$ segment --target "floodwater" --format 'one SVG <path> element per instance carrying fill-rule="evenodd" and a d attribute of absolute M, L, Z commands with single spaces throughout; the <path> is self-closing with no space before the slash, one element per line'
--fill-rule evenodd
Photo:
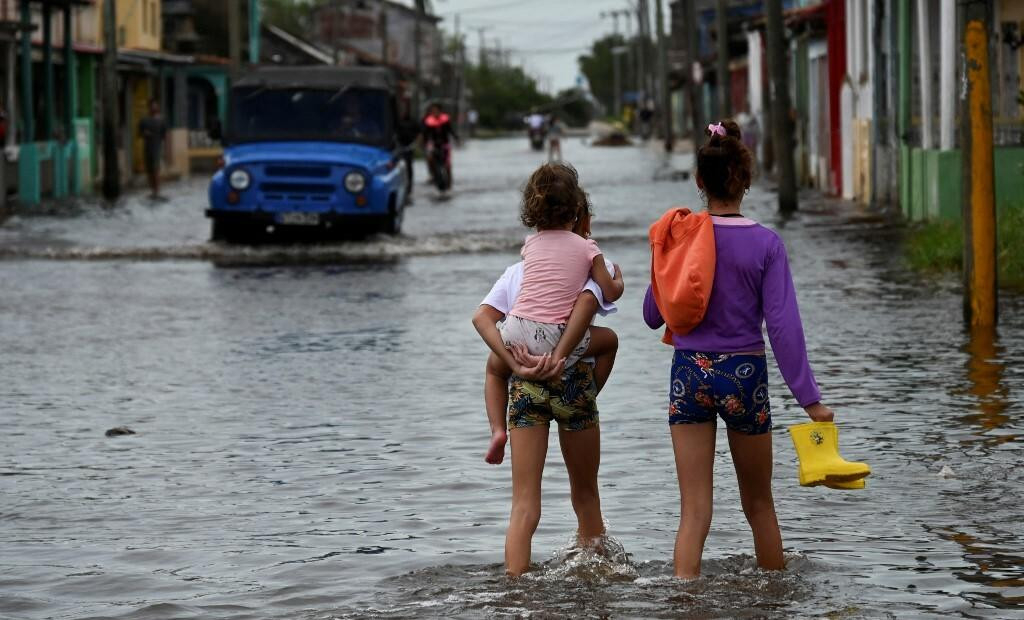
<path fill-rule="evenodd" d="M 455 154 L 455 191 L 444 201 L 419 180 L 404 236 L 312 248 L 231 247 L 208 244 L 202 180 L 168 187 L 166 203 L 131 197 L 112 210 L 87 205 L 40 215 L 22 214 L 0 226 L 0 444 L 0 618 L 112 618 L 704 617 L 1024 617 L 1024 442 L 1024 298 L 1004 294 L 999 333 L 970 335 L 962 329 L 959 285 L 953 278 L 916 276 L 901 260 L 901 229 L 883 219 L 842 204 L 808 199 L 798 216 L 781 221 L 766 188 L 753 188 L 743 210 L 780 231 L 789 248 L 814 369 L 842 428 L 843 452 L 874 466 L 864 492 L 798 487 L 795 456 L 784 427 L 804 420 L 776 371 L 770 376 L 775 416 L 775 490 L 790 570 L 769 575 L 753 568 L 751 539 L 740 509 L 723 430 L 719 435 L 714 519 L 701 580 L 679 584 L 668 577 L 679 502 L 665 413 L 670 351 L 643 325 L 639 310 L 649 268 L 645 226 L 671 204 L 697 204 L 695 189 L 672 172 L 687 167 L 686 157 L 666 161 L 648 148 L 597 149 L 571 139 L 564 147 L 594 200 L 594 237 L 623 269 L 628 292 L 606 324 L 620 333 L 617 369 L 600 399 L 603 451 L 601 486 L 610 535 L 608 557 L 597 557 L 569 546 L 574 524 L 560 454 L 553 448 L 545 475 L 544 515 L 533 545 L 538 571 L 507 581 L 501 567 L 504 528 L 510 501 L 509 467 L 482 462 L 488 434 L 480 397 L 485 349 L 468 321 L 478 301 L 516 255 L 524 230 L 517 222 L 517 189 L 541 157 L 518 140 L 475 142 Z M 107 439 L 103 431 L 123 424 L 137 434 Z"/>

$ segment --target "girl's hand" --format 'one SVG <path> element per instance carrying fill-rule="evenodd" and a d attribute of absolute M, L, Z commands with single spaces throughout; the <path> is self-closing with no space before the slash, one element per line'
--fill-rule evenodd
<path fill-rule="evenodd" d="M 819 401 L 819 402 L 813 404 L 805 407 L 805 411 L 812 421 L 819 422 L 832 422 L 834 419 L 834 412 L 828 407 Z"/>

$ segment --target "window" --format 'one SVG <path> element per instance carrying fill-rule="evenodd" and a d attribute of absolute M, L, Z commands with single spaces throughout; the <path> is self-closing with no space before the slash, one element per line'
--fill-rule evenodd
<path fill-rule="evenodd" d="M 142 5 L 143 10 L 142 19 L 142 23 L 141 25 L 143 33 L 147 32 L 149 24 L 149 13 L 150 7 L 149 2 L 143 2 Z"/>
<path fill-rule="evenodd" d="M 159 11 L 158 0 L 152 0 L 151 17 L 151 33 L 155 36 L 160 36 L 159 25 Z"/>

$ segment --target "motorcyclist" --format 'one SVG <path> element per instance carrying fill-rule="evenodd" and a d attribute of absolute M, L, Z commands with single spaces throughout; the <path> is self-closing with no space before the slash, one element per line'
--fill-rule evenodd
<path fill-rule="evenodd" d="M 435 148 L 442 150 L 446 169 L 448 174 L 449 182 L 451 181 L 451 146 L 449 137 L 458 142 L 459 138 L 452 125 L 450 117 L 442 111 L 441 106 L 437 103 L 431 103 L 427 114 L 423 120 L 423 135 L 425 150 L 428 154 Z"/>
<path fill-rule="evenodd" d="M 524 120 L 528 126 L 528 136 L 532 145 L 535 149 L 539 149 L 543 147 L 543 142 L 546 131 L 546 117 L 534 108 Z"/>

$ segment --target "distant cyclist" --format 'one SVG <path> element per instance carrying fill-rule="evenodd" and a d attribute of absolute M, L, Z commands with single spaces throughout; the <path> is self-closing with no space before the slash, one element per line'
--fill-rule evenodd
<path fill-rule="evenodd" d="M 450 138 L 459 139 L 452 125 L 450 117 L 442 111 L 439 104 L 434 103 L 429 106 L 427 115 L 423 118 L 423 135 L 425 150 L 429 159 L 434 149 L 440 149 L 442 154 L 444 164 L 447 171 L 449 182 L 451 182 L 451 147 Z"/>

